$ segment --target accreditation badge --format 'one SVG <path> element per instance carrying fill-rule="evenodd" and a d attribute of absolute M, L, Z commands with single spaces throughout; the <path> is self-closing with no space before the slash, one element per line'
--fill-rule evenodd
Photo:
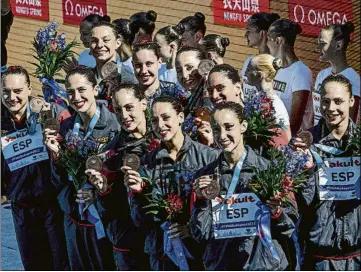
<path fill-rule="evenodd" d="M 212 208 L 213 228 L 215 239 L 220 239 L 242 237 L 256 236 L 258 234 L 257 230 L 258 216 L 261 212 L 262 203 L 256 194 L 252 193 L 244 193 L 240 194 L 233 194 L 231 198 L 225 200 L 225 195 L 222 195 L 222 199 L 218 198 L 212 200 Z"/>
<path fill-rule="evenodd" d="M 43 143 L 43 138 L 41 126 L 42 125 L 38 124 L 36 130 L 36 132 L 32 135 L 29 134 L 27 129 L 21 130 L 7 135 L 1 138 L 2 150 L 5 159 L 11 171 L 13 171 L 37 162 L 49 159 L 48 153 L 44 144 Z"/>
<path fill-rule="evenodd" d="M 359 198 L 359 194 L 356 189 L 357 185 L 360 181 L 360 169 L 361 161 L 360 157 L 346 157 L 340 158 L 332 158 L 324 160 L 324 165 L 319 171 L 319 183 L 318 187 L 320 200 L 347 200 Z"/>

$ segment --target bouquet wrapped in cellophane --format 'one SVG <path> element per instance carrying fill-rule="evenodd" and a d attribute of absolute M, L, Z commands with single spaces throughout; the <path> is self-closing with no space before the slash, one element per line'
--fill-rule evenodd
<path fill-rule="evenodd" d="M 64 101 L 66 101 L 66 94 L 65 92 L 58 83 L 64 83 L 64 80 L 60 78 L 64 76 L 59 72 L 71 57 L 72 58 L 76 53 L 72 49 L 80 44 L 74 40 L 67 44 L 66 43 L 66 37 L 65 33 L 58 34 L 57 30 L 59 26 L 59 24 L 55 22 L 49 22 L 47 26 L 43 30 L 39 29 L 36 36 L 32 42 L 34 54 L 32 55 L 39 63 L 30 62 L 36 67 L 36 70 L 34 76 L 38 78 L 43 85 L 43 94 L 46 102 L 56 102 L 64 106 L 65 106 Z M 59 78 L 55 79 L 56 75 Z"/>

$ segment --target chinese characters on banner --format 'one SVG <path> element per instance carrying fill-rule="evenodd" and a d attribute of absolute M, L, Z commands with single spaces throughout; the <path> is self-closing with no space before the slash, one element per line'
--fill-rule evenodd
<path fill-rule="evenodd" d="M 300 24 L 302 28 L 302 34 L 307 35 L 313 36 L 317 37 L 321 28 L 325 26 L 330 24 L 339 23 L 343 24 L 348 21 L 353 21 L 352 0 L 336 0 L 338 1 L 320 0 L 313 1 L 307 0 L 288 0 L 289 10 L 289 17 L 291 20 Z"/>
<path fill-rule="evenodd" d="M 97 14 L 103 16 L 107 14 L 106 0 L 62 0 L 62 4 L 63 22 L 64 24 L 68 24 L 79 25 L 85 17 L 91 14 Z"/>
<path fill-rule="evenodd" d="M 36 19 L 45 21 L 49 21 L 49 4 L 48 0 L 11 0 L 12 13 L 16 16 L 17 16 Z"/>
<path fill-rule="evenodd" d="M 212 0 L 214 23 L 217 23 L 230 25 L 245 26 L 247 21 L 251 15 L 255 13 L 262 12 L 269 12 L 269 0 Z"/>

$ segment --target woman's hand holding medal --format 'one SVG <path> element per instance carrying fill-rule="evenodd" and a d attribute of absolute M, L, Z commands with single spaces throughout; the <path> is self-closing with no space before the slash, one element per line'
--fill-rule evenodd
<path fill-rule="evenodd" d="M 202 176 L 196 179 L 194 185 L 194 189 L 198 197 L 204 197 L 211 200 L 216 198 L 219 195 L 220 189 L 219 181 L 216 174 L 213 175 L 208 175 Z"/>
<path fill-rule="evenodd" d="M 57 120 L 52 118 L 48 118 L 44 124 L 44 132 L 43 130 L 44 143 L 50 151 L 51 151 L 56 155 L 59 153 L 60 149 L 60 145 L 58 141 L 59 137 L 60 126 Z"/>
<path fill-rule="evenodd" d="M 132 191 L 136 191 L 138 192 L 142 191 L 142 190 L 144 186 L 144 182 L 137 171 L 140 165 L 140 160 L 138 156 L 134 154 L 128 154 L 124 159 L 124 164 L 122 168 L 121 166 L 121 170 L 125 173 L 125 177 L 124 179 L 125 185 L 129 187 Z"/>

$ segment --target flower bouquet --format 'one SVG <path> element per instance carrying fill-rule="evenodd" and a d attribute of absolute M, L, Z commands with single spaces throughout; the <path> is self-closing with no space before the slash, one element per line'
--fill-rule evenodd
<path fill-rule="evenodd" d="M 256 92 L 245 104 L 244 111 L 245 117 L 248 123 L 248 127 L 245 133 L 244 138 L 245 143 L 253 148 L 253 149 L 258 150 L 263 149 L 267 150 L 273 142 L 272 138 L 279 135 L 279 130 L 283 128 L 283 124 L 277 122 L 274 114 L 275 112 L 273 105 L 273 100 L 267 96 L 265 92 Z"/>
<path fill-rule="evenodd" d="M 60 149 L 58 158 L 54 162 L 58 165 L 62 167 L 69 176 L 73 183 L 77 191 L 83 188 L 87 181 L 87 175 L 85 174 L 86 166 L 86 162 L 89 157 L 98 155 L 100 150 L 100 144 L 96 141 L 87 139 L 85 140 L 74 134 L 72 134 L 65 140 L 60 137 L 57 139 L 60 144 Z"/>
<path fill-rule="evenodd" d="M 189 252 L 182 241 L 179 237 L 175 238 L 171 236 L 170 229 L 173 223 L 178 223 L 188 228 L 187 223 L 189 220 L 189 211 L 185 208 L 190 206 L 188 204 L 192 190 L 192 186 L 194 177 L 193 173 L 188 171 L 182 172 L 174 171 L 170 173 L 170 193 L 162 195 L 161 190 L 154 190 L 153 193 L 147 195 L 152 197 L 147 197 L 149 204 L 143 208 L 146 209 L 150 209 L 145 213 L 153 215 L 162 222 L 161 227 L 164 231 L 163 240 L 163 249 L 165 254 L 178 266 L 180 270 L 189 270 L 187 259 L 193 259 L 192 255 Z"/>
<path fill-rule="evenodd" d="M 57 31 L 59 24 L 55 22 L 49 22 L 47 26 L 43 30 L 39 29 L 36 36 L 32 42 L 34 54 L 32 55 L 39 63 L 30 62 L 36 67 L 36 70 L 34 76 L 40 79 L 40 81 L 43 85 L 43 92 L 46 102 L 56 102 L 64 106 L 65 106 L 64 101 L 66 101 L 66 92 L 60 87 L 58 83 L 64 83 L 64 80 L 54 78 L 55 76 L 62 77 L 64 76 L 59 72 L 71 57 L 72 58 L 76 53 L 72 49 L 80 44 L 74 40 L 67 45 L 65 40 L 66 36 L 64 32 L 58 35 Z"/>
<path fill-rule="evenodd" d="M 263 203 L 264 203 L 272 197 L 281 202 L 287 204 L 287 199 L 290 199 L 290 194 L 295 193 L 299 190 L 302 183 L 306 181 L 306 174 L 304 170 L 306 164 L 308 160 L 308 155 L 294 150 L 289 146 L 283 146 L 281 150 L 275 148 L 271 148 L 267 151 L 270 158 L 271 164 L 266 170 L 261 170 L 255 167 L 253 169 L 255 174 L 252 180 L 249 184 L 250 189 L 257 194 Z"/>

